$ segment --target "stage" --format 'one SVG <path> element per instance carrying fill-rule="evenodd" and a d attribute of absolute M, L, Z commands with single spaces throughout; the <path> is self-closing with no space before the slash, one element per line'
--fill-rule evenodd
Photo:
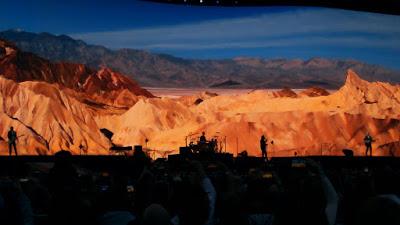
<path fill-rule="evenodd" d="M 400 167 L 400 157 L 368 157 L 322 156 L 292 157 L 274 157 L 269 159 L 268 164 L 260 157 L 254 157 L 250 156 L 244 157 L 234 157 L 229 154 L 216 154 L 212 156 L 191 155 L 190 159 L 206 163 L 207 164 L 218 162 L 223 164 L 231 169 L 238 170 L 247 170 L 251 168 L 271 167 L 272 168 L 287 168 L 292 167 L 294 161 L 298 162 L 308 158 L 318 162 L 325 168 L 329 169 L 352 168 L 383 168 L 387 166 L 394 168 Z M 160 163 L 166 166 L 166 168 L 174 168 L 186 163 L 189 157 L 178 155 L 171 155 L 167 158 L 160 158 L 156 160 L 143 162 L 143 160 L 133 157 L 101 155 L 86 155 L 84 156 L 76 155 L 69 157 L 68 161 L 77 167 L 86 169 L 92 171 L 113 171 L 124 174 L 144 165 L 152 163 Z M 0 169 L 2 174 L 12 174 L 20 172 L 16 169 L 26 165 L 41 170 L 47 170 L 51 168 L 57 160 L 55 156 L 0 156 Z"/>

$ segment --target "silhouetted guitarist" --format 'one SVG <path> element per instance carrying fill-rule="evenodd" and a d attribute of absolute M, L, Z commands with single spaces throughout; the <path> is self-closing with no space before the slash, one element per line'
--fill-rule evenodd
<path fill-rule="evenodd" d="M 11 126 L 9 131 L 8 134 L 9 153 L 10 157 L 12 154 L 12 146 L 14 149 L 15 154 L 17 157 L 17 153 L 16 142 L 18 140 L 17 133 L 15 132 L 13 127 Z"/>
<path fill-rule="evenodd" d="M 372 155 L 372 142 L 374 142 L 373 138 L 371 137 L 369 133 L 367 133 L 367 134 L 364 138 L 364 143 L 366 147 L 366 156 L 368 156 L 368 151 L 370 154 L 371 157 Z"/>
<path fill-rule="evenodd" d="M 262 134 L 260 141 L 260 148 L 262 153 L 262 157 L 264 161 L 267 160 L 268 160 L 267 155 L 267 140 L 265 136 L 263 135 Z"/>
<path fill-rule="evenodd" d="M 201 135 L 199 140 L 200 144 L 205 144 L 207 141 L 205 136 L 205 132 L 202 132 L 202 135 Z"/>

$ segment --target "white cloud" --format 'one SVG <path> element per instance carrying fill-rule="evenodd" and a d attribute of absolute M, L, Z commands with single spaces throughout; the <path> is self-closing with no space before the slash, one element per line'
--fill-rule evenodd
<path fill-rule="evenodd" d="M 383 48 L 400 49 L 400 16 L 397 16 L 329 9 L 300 9 L 295 11 L 265 14 L 260 16 L 231 19 L 224 19 L 177 25 L 126 30 L 120 31 L 101 32 L 73 34 L 71 36 L 85 41 L 89 43 L 104 45 L 113 48 L 136 48 L 154 50 L 164 50 L 226 49 L 290 46 L 314 46 L 318 45 L 333 46 L 372 47 Z"/>

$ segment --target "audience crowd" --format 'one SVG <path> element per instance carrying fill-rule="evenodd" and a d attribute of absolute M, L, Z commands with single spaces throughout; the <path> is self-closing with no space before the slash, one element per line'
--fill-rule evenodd
<path fill-rule="evenodd" d="M 0 171 L 0 224 L 9 225 L 186 225 L 364 225 L 391 225 L 400 224 L 400 174 L 398 168 L 387 166 L 377 168 L 369 167 L 358 168 L 344 167 L 323 168 L 319 163 L 309 159 L 297 158 L 290 167 L 278 166 L 271 163 L 245 168 L 228 166 L 220 161 L 211 159 L 199 161 L 188 159 L 183 159 L 175 163 L 160 159 L 152 161 L 144 156 L 132 156 L 132 167 L 122 172 L 118 170 L 91 169 L 73 164 L 69 152 L 63 151 L 56 154 L 55 164 L 26 163 L 18 165 L 13 172 Z"/>

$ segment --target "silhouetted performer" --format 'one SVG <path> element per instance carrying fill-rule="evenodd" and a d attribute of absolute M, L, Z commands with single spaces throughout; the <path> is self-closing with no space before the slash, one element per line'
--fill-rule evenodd
<path fill-rule="evenodd" d="M 218 152 L 218 143 L 217 139 L 213 139 L 212 146 L 213 146 L 213 150 L 214 152 Z"/>
<path fill-rule="evenodd" d="M 210 150 L 213 152 L 217 152 L 218 151 L 217 144 L 217 140 L 213 138 L 212 138 L 210 142 L 210 146 L 209 144 L 210 148 Z"/>
<path fill-rule="evenodd" d="M 373 140 L 369 133 L 366 133 L 368 134 L 364 137 L 364 141 L 366 148 L 366 156 L 368 156 L 368 151 L 370 154 L 371 157 L 372 155 L 372 144 Z"/>
<path fill-rule="evenodd" d="M 267 155 L 267 140 L 265 136 L 263 135 L 262 134 L 260 141 L 260 148 L 262 153 L 262 157 L 264 160 L 268 160 Z"/>
<path fill-rule="evenodd" d="M 17 153 L 16 142 L 18 139 L 17 134 L 14 130 L 13 127 L 10 127 L 10 129 L 8 133 L 8 139 L 9 149 L 9 153 L 10 157 L 12 154 L 12 146 L 14 149 L 15 154 L 17 157 Z"/>
<path fill-rule="evenodd" d="M 200 137 L 199 142 L 203 144 L 207 142 L 205 141 L 207 141 L 205 136 L 205 132 L 202 132 L 202 135 Z"/>

